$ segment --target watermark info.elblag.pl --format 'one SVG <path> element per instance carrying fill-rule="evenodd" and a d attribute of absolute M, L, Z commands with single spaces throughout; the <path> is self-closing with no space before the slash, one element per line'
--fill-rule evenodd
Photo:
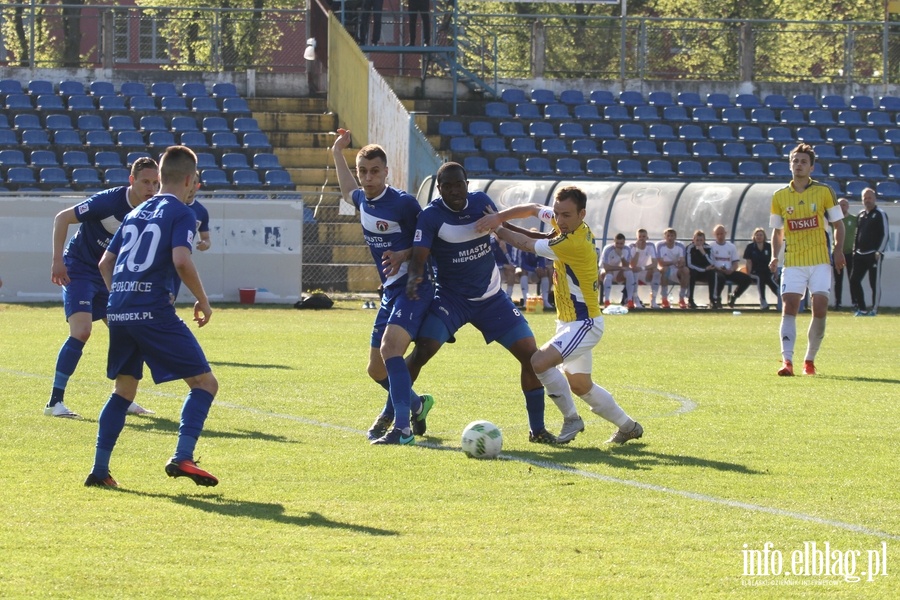
<path fill-rule="evenodd" d="M 888 575 L 888 550 L 886 541 L 870 549 L 845 549 L 833 546 L 828 542 L 805 541 L 801 546 L 783 550 L 777 547 L 771 542 L 765 542 L 761 548 L 754 548 L 747 544 L 743 545 L 742 556 L 743 566 L 742 585 L 751 586 L 810 585 L 836 585 L 842 583 L 873 582 Z"/>

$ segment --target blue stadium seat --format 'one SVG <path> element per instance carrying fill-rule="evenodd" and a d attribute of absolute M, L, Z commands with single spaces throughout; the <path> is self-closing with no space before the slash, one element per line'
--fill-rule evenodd
<path fill-rule="evenodd" d="M 68 186 L 70 182 L 66 174 L 65 170 L 59 167 L 49 166 L 40 169 L 39 181 L 43 188 L 49 189 L 57 187 Z"/>
<path fill-rule="evenodd" d="M 650 93 L 649 94 L 647 100 L 649 105 L 663 108 L 676 105 L 675 101 L 670 93 L 666 91 L 655 91 Z"/>
<path fill-rule="evenodd" d="M 178 96 L 177 90 L 174 84 L 170 82 L 156 82 L 151 85 L 150 92 L 152 96 L 159 98 L 170 96 Z"/>
<path fill-rule="evenodd" d="M 630 141 L 647 139 L 647 136 L 643 126 L 636 123 L 624 123 L 619 128 L 619 138 Z"/>
<path fill-rule="evenodd" d="M 490 137 L 481 138 L 480 147 L 481 151 L 485 153 L 500 154 L 505 154 L 508 150 L 506 146 L 505 138 L 497 136 Z"/>
<path fill-rule="evenodd" d="M 86 95 L 86 90 L 84 85 L 81 81 L 67 80 L 62 80 L 58 86 L 58 92 L 64 99 L 74 95 Z"/>
<path fill-rule="evenodd" d="M 205 117 L 202 121 L 202 126 L 201 130 L 206 133 L 231 132 L 228 122 L 223 117 Z"/>
<path fill-rule="evenodd" d="M 262 185 L 258 173 L 254 170 L 248 168 L 235 170 L 232 175 L 232 184 L 235 189 L 261 189 Z"/>
<path fill-rule="evenodd" d="M 731 126 L 727 125 L 711 125 L 708 130 L 707 134 L 707 138 L 711 141 L 722 143 L 735 141 L 737 139 Z"/>
<path fill-rule="evenodd" d="M 596 142 L 592 139 L 575 139 L 572 144 L 572 152 L 574 155 L 588 157 L 599 156 L 600 152 L 596 146 Z"/>
<path fill-rule="evenodd" d="M 186 116 L 174 116 L 171 120 L 169 129 L 174 133 L 195 132 L 199 132 L 200 130 L 197 121 L 194 117 Z M 227 122 L 218 119 L 210 124 L 215 123 L 216 125 L 215 131 L 227 131 Z"/>
<path fill-rule="evenodd" d="M 878 197 L 882 200 L 895 202 L 900 200 L 900 184 L 894 181 L 882 181 L 877 184 L 875 189 L 877 197 Z"/>
<path fill-rule="evenodd" d="M 6 179 L 8 187 L 12 189 L 20 189 L 27 186 L 33 186 L 37 184 L 33 170 L 28 167 L 16 166 L 10 168 L 7 172 Z"/>
<path fill-rule="evenodd" d="M 652 140 L 660 141 L 660 142 L 678 139 L 671 126 L 671 125 L 663 123 L 658 124 L 651 124 L 648 129 L 648 138 Z"/>
<path fill-rule="evenodd" d="M 751 112 L 750 119 L 752 123 L 760 125 L 772 125 L 778 122 L 775 116 L 774 111 L 769 108 L 763 107 L 752 109 Z"/>
<path fill-rule="evenodd" d="M 584 175 L 584 172 L 579 161 L 577 159 L 569 158 L 559 158 L 556 162 L 554 166 L 556 174 L 565 177 L 579 177 Z"/>
<path fill-rule="evenodd" d="M 490 174 L 490 167 L 487 159 L 481 156 L 469 156 L 465 158 L 463 165 L 469 176 L 475 176 Z"/>
<path fill-rule="evenodd" d="M 110 151 L 99 151 L 94 156 L 94 166 L 100 170 L 104 170 L 108 168 L 123 167 L 122 160 L 118 152 Z"/>
<path fill-rule="evenodd" d="M 671 106 L 663 108 L 663 120 L 671 124 L 675 125 L 683 123 L 687 123 L 691 120 L 687 113 L 687 109 L 682 106 Z"/>
<path fill-rule="evenodd" d="M 821 131 L 818 127 L 808 126 L 802 126 L 797 128 L 796 139 L 809 144 L 817 144 L 824 141 Z"/>
<path fill-rule="evenodd" d="M 646 103 L 641 92 L 632 90 L 624 90 L 618 94 L 618 103 L 627 107 L 635 107 L 645 105 Z"/>
<path fill-rule="evenodd" d="M 750 160 L 739 162 L 738 167 L 738 174 L 740 177 L 754 179 L 762 179 L 766 177 L 766 174 L 762 166 L 759 162 Z"/>
<path fill-rule="evenodd" d="M 194 97 L 190 99 L 190 111 L 196 114 L 219 114 L 219 108 L 216 99 L 208 96 L 203 96 L 201 97 Z M 233 112 L 223 109 L 223 112 L 228 113 Z M 225 101 L 232 101 L 236 99 L 228 99 Z"/>
<path fill-rule="evenodd" d="M 213 149 L 222 152 L 239 149 L 243 146 L 237 141 L 236 135 L 231 132 L 216 132 L 211 135 L 210 142 Z"/>
<path fill-rule="evenodd" d="M 470 121 L 469 128 L 469 135 L 476 137 L 496 136 L 496 133 L 492 122 L 486 121 L 479 121 Z M 235 119 L 233 126 L 233 130 L 237 132 L 238 130 L 238 121 L 242 119 Z"/>
<path fill-rule="evenodd" d="M 567 145 L 564 140 L 557 138 L 548 138 L 541 141 L 541 154 L 555 156 L 564 156 L 569 154 L 569 150 Z M 527 170 L 527 164 L 526 166 L 526 172 Z"/>
<path fill-rule="evenodd" d="M 238 169 L 249 169 L 250 167 L 246 155 L 239 152 L 229 152 L 222 155 L 220 163 L 222 169 L 226 170 L 228 173 Z"/>
<path fill-rule="evenodd" d="M 438 133 L 442 136 L 451 137 L 464 136 L 465 132 L 462 124 L 460 121 L 448 120 L 444 120 L 439 123 Z"/>
<path fill-rule="evenodd" d="M 707 171 L 711 178 L 733 178 L 736 174 L 731 163 L 727 161 L 711 161 L 708 166 Z"/>
<path fill-rule="evenodd" d="M 792 104 L 795 109 L 801 110 L 807 112 L 819 108 L 819 104 L 814 96 L 807 94 L 799 94 L 794 96 Z"/>
<path fill-rule="evenodd" d="M 877 163 L 863 163 L 858 166 L 857 171 L 859 177 L 874 183 L 888 179 L 881 165 Z"/>
<path fill-rule="evenodd" d="M 212 89 L 212 97 L 219 98 L 238 97 L 238 92 L 236 86 L 232 83 L 226 82 L 214 83 Z"/>
<path fill-rule="evenodd" d="M 608 159 L 600 158 L 592 158 L 587 161 L 586 166 L 586 174 L 598 177 L 611 177 L 615 174 Z"/>
<path fill-rule="evenodd" d="M 554 92 L 548 89 L 532 89 L 530 93 L 530 101 L 535 104 L 540 105 L 547 105 L 556 102 L 556 97 Z"/>
<path fill-rule="evenodd" d="M 495 161 L 493 170 L 503 175 L 518 175 L 523 173 L 518 159 L 510 157 L 498 157 Z"/>
<path fill-rule="evenodd" d="M 71 118 L 68 114 L 49 114 L 45 120 L 45 129 L 52 131 L 69 130 L 74 130 Z"/>
<path fill-rule="evenodd" d="M 750 122 L 743 108 L 734 107 L 723 108 L 721 115 L 721 121 L 730 125 L 742 125 Z"/>
<path fill-rule="evenodd" d="M 836 181 L 828 179 L 819 181 L 822 183 L 832 188 L 836 196 L 842 196 L 843 194 L 842 188 L 840 183 Z"/>
<path fill-rule="evenodd" d="M 697 107 L 692 110 L 691 115 L 691 120 L 695 123 L 703 125 L 712 125 L 720 122 L 720 121 L 715 108 L 705 107 Z"/>
<path fill-rule="evenodd" d="M 714 160 L 721 157 L 715 144 L 711 142 L 695 142 L 691 148 L 692 156 L 696 159 L 707 160 Z"/>
<path fill-rule="evenodd" d="M 514 106 L 514 114 L 517 118 L 524 119 L 538 119 L 543 118 L 537 105 L 526 103 L 520 103 Z"/>
<path fill-rule="evenodd" d="M 833 162 L 827 165 L 827 176 L 836 180 L 849 180 L 855 178 L 856 176 L 851 165 L 843 162 Z"/>
<path fill-rule="evenodd" d="M 450 139 L 449 146 L 450 151 L 455 154 L 476 153 L 477 151 L 474 138 L 464 135 L 462 136 L 454 137 Z"/>
<path fill-rule="evenodd" d="M 657 106 L 645 105 L 643 106 L 636 106 L 634 109 L 633 120 L 640 122 L 655 122 L 660 121 L 660 117 Z"/>
<path fill-rule="evenodd" d="M 132 151 L 127 153 L 125 163 L 128 168 L 135 163 L 138 159 L 143 158 L 153 158 L 149 152 L 143 151 Z"/>
<path fill-rule="evenodd" d="M 656 142 L 648 140 L 639 140 L 634 142 L 633 142 L 631 150 L 634 157 L 641 159 L 650 159 L 660 157 L 661 155 L 656 143 Z"/>
<path fill-rule="evenodd" d="M 826 130 L 825 139 L 830 143 L 839 145 L 851 143 L 853 139 L 848 129 L 841 127 L 831 127 Z"/>
<path fill-rule="evenodd" d="M 54 94 L 44 94 L 36 97 L 35 103 L 35 107 L 38 111 L 46 113 L 49 112 L 62 112 L 66 110 L 62 97 Z"/>
<path fill-rule="evenodd" d="M 525 137 L 527 138 L 513 138 L 510 143 L 510 151 L 516 154 L 539 154 L 533 138 Z"/>
<path fill-rule="evenodd" d="M 91 167 L 81 167 L 73 169 L 71 176 L 73 186 L 77 189 L 94 188 L 94 187 L 98 188 L 102 186 L 102 183 L 95 168 Z"/>
<path fill-rule="evenodd" d="M 553 127 L 550 123 L 543 121 L 535 121 L 528 124 L 527 128 L 529 136 L 537 140 L 543 139 L 551 137 L 557 137 Z"/>
<path fill-rule="evenodd" d="M 36 129 L 34 130 L 26 130 L 21 132 L 21 141 L 23 146 L 33 149 L 50 148 L 52 147 L 48 131 L 41 129 Z"/>
<path fill-rule="evenodd" d="M 272 169 L 265 172 L 264 179 L 264 187 L 269 189 L 290 190 L 295 190 L 296 186 L 293 182 L 289 173 L 283 169 Z"/>
<path fill-rule="evenodd" d="M 786 97 L 780 94 L 769 94 L 763 100 L 764 106 L 770 109 L 781 110 L 792 108 L 792 104 L 786 99 Z"/>
<path fill-rule="evenodd" d="M 679 127 L 678 131 L 679 139 L 687 142 L 706 141 L 706 136 L 699 125 L 687 124 Z"/>
<path fill-rule="evenodd" d="M 690 109 L 698 107 L 705 106 L 705 102 L 700 98 L 699 94 L 692 92 L 682 92 L 677 95 L 677 104 L 687 109 Z"/>
<path fill-rule="evenodd" d="M 13 117 L 13 127 L 17 130 L 26 130 L 41 129 L 42 127 L 39 117 L 34 114 L 27 113 L 25 114 L 18 114 Z"/>
<path fill-rule="evenodd" d="M 770 177 L 778 179 L 790 179 L 792 176 L 791 170 L 789 165 L 786 161 L 780 160 L 776 161 L 770 162 L 768 168 L 768 173 Z"/>
<path fill-rule="evenodd" d="M 62 166 L 67 169 L 71 170 L 77 168 L 90 167 L 91 163 L 86 152 L 79 150 L 72 150 L 70 151 L 64 151 L 62 158 Z"/>
<path fill-rule="evenodd" d="M 100 96 L 98 102 L 98 110 L 105 112 L 124 112 L 128 110 L 125 104 L 125 98 L 117 95 L 107 95 L 103 96 Z"/>
<path fill-rule="evenodd" d="M 151 96 L 144 95 L 140 96 L 136 96 L 126 97 L 128 109 L 133 112 L 144 112 L 148 113 L 157 111 L 156 100 Z"/>
<path fill-rule="evenodd" d="M 586 100 L 583 93 L 579 90 L 564 90 L 560 93 L 559 100 L 560 102 L 569 106 L 574 106 L 586 104 Z"/>
<path fill-rule="evenodd" d="M 734 101 L 734 106 L 747 110 L 751 110 L 762 106 L 760 99 L 755 94 L 749 93 L 744 93 L 740 94 L 737 94 Z"/>
<path fill-rule="evenodd" d="M 592 123 L 589 125 L 588 132 L 590 137 L 596 140 L 614 139 L 616 137 L 614 129 L 612 125 L 608 123 Z"/>
<path fill-rule="evenodd" d="M 262 131 L 256 119 L 252 117 L 237 117 L 232 123 L 232 132 L 237 133 L 260 132 Z M 477 121 L 473 123 L 486 123 L 491 127 L 492 135 L 493 135 L 492 123 L 484 121 Z"/>
<path fill-rule="evenodd" d="M 568 108 L 565 104 L 557 103 L 547 104 L 544 108 L 544 118 L 555 120 L 565 120 L 571 118 Z"/>
<path fill-rule="evenodd" d="M 766 142 L 764 143 L 758 143 L 753 145 L 751 149 L 751 155 L 755 158 L 761 160 L 775 160 L 781 158 L 781 154 L 777 149 L 774 144 Z"/>
<path fill-rule="evenodd" d="M 226 189 L 231 187 L 226 174 L 224 170 L 217 168 L 209 168 L 201 171 L 201 182 L 203 187 L 211 190 L 222 189 Z"/>
<path fill-rule="evenodd" d="M 641 177 L 646 175 L 646 174 L 640 161 L 633 159 L 620 159 L 617 164 L 617 175 L 624 177 L 632 177 L 636 176 Z"/>
<path fill-rule="evenodd" d="M 753 125 L 746 125 L 738 128 L 737 135 L 738 140 L 751 144 L 764 142 L 766 139 L 761 130 L 760 127 Z"/>
<path fill-rule="evenodd" d="M 607 90 L 594 90 L 590 92 L 590 103 L 599 107 L 603 107 L 616 104 L 616 99 L 613 93 Z"/>
<path fill-rule="evenodd" d="M 840 154 L 841 159 L 852 163 L 856 163 L 868 161 L 869 157 L 866 152 L 863 146 L 855 144 L 846 144 L 841 147 L 839 155 Z"/>
<path fill-rule="evenodd" d="M 709 107 L 720 110 L 732 106 L 731 100 L 729 95 L 721 93 L 711 93 L 707 95 L 706 104 Z"/>
<path fill-rule="evenodd" d="M 11 94 L 24 94 L 25 91 L 20 81 L 13 79 L 0 80 L 0 96 L 3 96 Z"/>
<path fill-rule="evenodd" d="M 5 113 L 0 113 L 0 129 L 8 129 L 10 128 L 8 119 Z"/>
<path fill-rule="evenodd" d="M 839 95 L 825 95 L 822 99 L 821 104 L 822 108 L 834 112 L 847 109 L 847 104 L 843 96 Z"/>
<path fill-rule="evenodd" d="M 676 174 L 669 160 L 654 159 L 649 161 L 647 165 L 647 174 L 652 177 L 674 177 Z"/>
<path fill-rule="evenodd" d="M 126 152 L 133 150 L 139 150 L 146 147 L 144 137 L 142 133 L 138 131 L 119 131 L 121 132 L 116 132 L 115 141 L 118 148 Z"/>
<path fill-rule="evenodd" d="M 18 149 L 8 149 L 6 150 L 0 150 L 0 164 L 3 168 L 14 167 L 26 167 L 27 165 L 24 153 Z"/>
<path fill-rule="evenodd" d="M 671 159 L 689 158 L 691 155 L 687 148 L 686 143 L 680 140 L 675 140 L 673 141 L 668 141 L 663 143 L 662 150 L 663 155 Z"/>
<path fill-rule="evenodd" d="M 104 170 L 104 186 L 111 187 L 128 186 L 130 183 L 130 173 L 129 169 L 121 167 L 112 167 Z"/>
<path fill-rule="evenodd" d="M 858 111 L 849 109 L 838 112 L 838 124 L 848 127 L 860 127 L 865 125 L 861 115 Z"/>
<path fill-rule="evenodd" d="M 702 177 L 707 175 L 699 162 L 691 160 L 678 161 L 678 175 L 684 177 Z"/>
<path fill-rule="evenodd" d="M 876 145 L 871 148 L 871 156 L 872 160 L 881 162 L 882 163 L 891 163 L 900 161 L 894 149 L 893 145 Z"/>
<path fill-rule="evenodd" d="M 780 112 L 779 123 L 789 126 L 799 126 L 806 125 L 807 121 L 803 112 L 796 109 L 785 109 Z"/>
<path fill-rule="evenodd" d="M 896 163 L 888 166 L 888 177 L 892 180 L 900 180 L 900 163 Z"/>
<path fill-rule="evenodd" d="M 795 141 L 793 135 L 788 127 L 780 126 L 775 127 L 770 127 L 767 132 L 767 139 L 771 142 L 775 143 L 788 144 Z"/>
<path fill-rule="evenodd" d="M 138 82 L 130 81 L 128 82 L 123 82 L 120 87 L 120 93 L 127 98 L 139 96 L 149 96 L 145 84 Z"/>
<path fill-rule="evenodd" d="M 205 97 L 210 97 L 204 84 L 200 82 L 184 82 L 181 86 L 181 95 L 188 98 Z"/>
<path fill-rule="evenodd" d="M 630 152 L 623 140 L 614 139 L 612 140 L 605 140 L 602 142 L 601 151 L 604 157 L 615 159 L 620 157 L 624 158 L 630 156 Z"/>
<path fill-rule="evenodd" d="M 501 91 L 501 100 L 506 103 L 512 105 L 529 101 L 528 97 L 524 90 L 517 88 L 506 88 Z"/>
<path fill-rule="evenodd" d="M 67 98 L 66 105 L 68 110 L 75 113 L 83 113 L 96 110 L 96 106 L 92 97 L 82 94 L 80 95 L 72 95 Z"/>
<path fill-rule="evenodd" d="M 574 105 L 573 112 L 574 118 L 580 121 L 595 121 L 602 120 L 602 117 L 596 105 L 590 104 Z"/>
<path fill-rule="evenodd" d="M 884 128 L 893 126 L 895 124 L 890 113 L 883 111 L 872 110 L 866 113 L 866 123 L 871 126 Z"/>
<path fill-rule="evenodd" d="M 836 123 L 831 111 L 823 109 L 815 109 L 810 111 L 808 119 L 810 124 L 821 128 L 835 125 Z"/>
<path fill-rule="evenodd" d="M 545 176 L 552 175 L 553 171 L 550 166 L 548 159 L 541 157 L 530 157 L 525 159 L 525 174 L 533 176 Z"/>
<path fill-rule="evenodd" d="M 581 124 L 576 122 L 560 123 L 558 133 L 560 138 L 569 140 L 582 139 L 587 137 L 587 134 Z"/>
<path fill-rule="evenodd" d="M 115 95 L 116 91 L 114 86 L 111 82 L 103 81 L 94 81 L 89 84 L 89 91 L 90 95 L 98 98 L 104 96 L 111 95 Z"/>
<path fill-rule="evenodd" d="M 860 111 L 869 111 L 875 109 L 875 103 L 872 97 L 864 95 L 857 95 L 851 97 L 849 104 L 850 108 Z"/>
<path fill-rule="evenodd" d="M 110 131 L 114 132 L 127 131 L 137 131 L 137 128 L 132 117 L 128 115 L 114 115 L 109 117 L 107 124 Z"/>
<path fill-rule="evenodd" d="M 186 99 L 180 96 L 165 96 L 160 99 L 160 110 L 164 112 L 176 112 L 185 113 L 189 112 Z"/>
<path fill-rule="evenodd" d="M 45 167 L 58 167 L 59 163 L 57 159 L 56 153 L 51 150 L 33 150 L 29 158 L 31 167 L 37 169 Z"/>
<path fill-rule="evenodd" d="M 256 153 L 253 157 L 252 168 L 263 171 L 270 169 L 278 169 L 282 168 L 279 160 L 276 154 L 272 153 Z"/>
<path fill-rule="evenodd" d="M 197 162 L 198 170 L 202 171 L 202 170 L 210 168 L 218 168 L 218 163 L 215 157 L 212 153 L 206 152 L 197 152 Z"/>
<path fill-rule="evenodd" d="M 734 163 L 736 163 L 750 158 L 751 156 L 745 144 L 741 142 L 731 142 L 723 144 L 722 151 L 722 156 L 725 158 L 730 160 Z"/>
<path fill-rule="evenodd" d="M 854 142 L 865 145 L 874 145 L 881 144 L 883 141 L 877 129 L 866 127 L 868 128 L 858 128 L 855 132 Z"/>
<path fill-rule="evenodd" d="M 879 100 L 879 104 L 878 108 L 881 110 L 890 112 L 895 113 L 900 112 L 900 97 L 887 95 L 889 96 L 882 96 Z"/>
<path fill-rule="evenodd" d="M 157 131 L 168 131 L 169 129 L 164 118 L 157 115 L 142 116 L 139 122 L 139 130 L 146 133 Z"/>
<path fill-rule="evenodd" d="M 247 152 L 271 152 L 273 147 L 268 138 L 267 134 L 261 131 L 255 132 L 250 131 L 242 135 L 240 141 L 241 147 Z"/>
<path fill-rule="evenodd" d="M 871 186 L 869 182 L 862 180 L 852 180 L 846 182 L 844 186 L 845 194 L 855 199 L 860 198 L 863 190 Z"/>
<path fill-rule="evenodd" d="M 604 107 L 603 114 L 604 121 L 617 122 L 627 122 L 632 120 L 627 107 L 618 105 L 613 105 Z"/>
<path fill-rule="evenodd" d="M 834 147 L 830 144 L 823 144 L 825 143 L 813 145 L 817 163 L 822 162 L 826 163 L 839 160 L 840 157 L 837 154 Z"/>
<path fill-rule="evenodd" d="M 155 131 L 149 133 L 147 137 L 147 147 L 157 150 L 163 150 L 170 146 L 175 145 L 175 139 L 174 134 L 168 131 Z"/>
<path fill-rule="evenodd" d="M 510 118 L 511 114 L 508 105 L 503 102 L 490 102 L 485 105 L 485 116 L 491 118 L 497 119 L 500 118 Z"/>
<path fill-rule="evenodd" d="M 501 121 L 498 127 L 498 131 L 499 135 L 507 138 L 518 137 L 522 137 L 526 135 L 523 123 L 519 121 Z"/>

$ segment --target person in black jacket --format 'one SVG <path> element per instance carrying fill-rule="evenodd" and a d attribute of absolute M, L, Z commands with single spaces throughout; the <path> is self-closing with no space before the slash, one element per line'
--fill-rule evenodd
<path fill-rule="evenodd" d="M 686 260 L 690 275 L 689 290 L 689 306 L 692 310 L 697 308 L 694 299 L 694 290 L 696 282 L 701 281 L 707 284 L 709 292 L 709 308 L 722 308 L 716 297 L 716 292 L 718 285 L 716 268 L 710 257 L 710 247 L 706 242 L 705 234 L 701 229 L 694 232 L 692 243 L 686 247 Z"/>
<path fill-rule="evenodd" d="M 857 310 L 854 316 L 876 316 L 880 299 L 881 285 L 880 279 L 881 273 L 880 264 L 889 239 L 889 226 L 887 214 L 876 206 L 876 196 L 873 188 L 865 188 L 861 194 L 865 210 L 859 212 L 854 247 L 854 267 L 850 279 L 851 296 L 857 301 Z M 872 309 L 867 312 L 865 295 L 862 288 L 862 280 L 867 274 L 872 291 Z"/>

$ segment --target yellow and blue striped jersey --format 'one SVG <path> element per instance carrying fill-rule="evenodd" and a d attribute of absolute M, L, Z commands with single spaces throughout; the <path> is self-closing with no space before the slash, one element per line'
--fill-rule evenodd
<path fill-rule="evenodd" d="M 773 228 L 782 229 L 784 237 L 784 267 L 801 266 L 811 266 L 821 264 L 830 264 L 831 260 L 827 231 L 829 217 L 836 218 L 833 209 L 837 204 L 834 192 L 830 186 L 812 180 L 803 192 L 797 192 L 792 183 L 774 193 L 772 200 L 771 211 L 771 224 Z"/>
<path fill-rule="evenodd" d="M 595 238 L 587 224 L 583 222 L 573 233 L 561 234 L 554 219 L 550 221 L 557 235 L 549 240 L 541 240 L 536 244 L 535 253 L 554 259 L 554 275 L 555 299 L 558 319 L 562 321 L 576 321 L 601 316 L 599 301 L 599 281 L 597 264 L 598 258 Z"/>

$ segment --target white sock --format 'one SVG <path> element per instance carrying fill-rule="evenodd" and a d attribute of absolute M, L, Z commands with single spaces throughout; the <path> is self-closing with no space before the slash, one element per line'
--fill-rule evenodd
<path fill-rule="evenodd" d="M 805 360 L 813 361 L 819 349 L 825 333 L 826 321 L 826 317 L 820 318 L 812 318 L 808 331 L 808 347 Z"/>
<path fill-rule="evenodd" d="M 609 392 L 595 383 L 587 394 L 580 396 L 591 408 L 591 411 L 616 425 L 620 429 L 627 431 L 634 427 L 634 422 L 615 401 Z"/>
<path fill-rule="evenodd" d="M 543 276 L 540 281 L 542 300 L 545 307 L 550 305 L 549 297 L 550 283 L 549 277 Z"/>
<path fill-rule="evenodd" d="M 520 286 L 522 293 L 522 298 L 527 300 L 528 296 L 529 283 L 527 274 L 520 277 Z"/>
<path fill-rule="evenodd" d="M 565 418 L 571 418 L 577 416 L 577 412 L 568 383 L 563 373 L 558 368 L 554 367 L 541 373 L 535 373 L 545 388 L 545 393 L 551 398 Z"/>
<path fill-rule="evenodd" d="M 784 360 L 792 361 L 796 339 L 796 315 L 782 315 L 780 328 L 782 355 Z"/>
<path fill-rule="evenodd" d="M 514 284 L 507 284 L 506 287 L 506 293 L 511 299 L 513 294 L 514 288 Z"/>

